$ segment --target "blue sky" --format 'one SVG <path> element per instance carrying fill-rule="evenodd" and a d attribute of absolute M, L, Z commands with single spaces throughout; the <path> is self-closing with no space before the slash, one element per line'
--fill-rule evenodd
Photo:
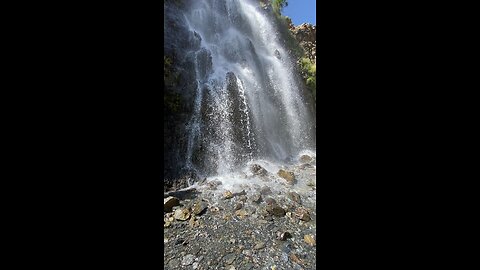
<path fill-rule="evenodd" d="M 288 6 L 282 9 L 282 14 L 291 18 L 294 25 L 298 25 L 304 23 L 310 23 L 316 25 L 316 0 L 288 0 Z"/>

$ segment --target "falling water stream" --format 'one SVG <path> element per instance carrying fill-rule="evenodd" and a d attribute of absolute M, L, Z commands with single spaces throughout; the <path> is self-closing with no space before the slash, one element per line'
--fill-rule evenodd
<path fill-rule="evenodd" d="M 187 124 L 188 138 L 185 162 L 187 168 L 208 175 L 223 175 L 237 171 L 256 160 L 267 160 L 279 163 L 285 162 L 305 151 L 315 154 L 315 121 L 302 85 L 295 76 L 294 62 L 288 54 L 288 49 L 283 46 L 279 32 L 273 21 L 259 5 L 258 1 L 240 0 L 199 0 L 188 2 L 181 15 L 195 38 L 200 41 L 199 47 L 187 52 L 193 59 L 197 85 L 191 119 Z"/>

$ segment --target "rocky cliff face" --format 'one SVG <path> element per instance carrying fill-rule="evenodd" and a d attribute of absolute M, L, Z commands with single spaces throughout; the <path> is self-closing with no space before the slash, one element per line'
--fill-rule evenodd
<path fill-rule="evenodd" d="M 273 12 L 271 6 L 255 6 L 248 1 L 224 0 L 172 0 L 164 2 L 164 177 L 166 187 L 183 187 L 201 177 L 237 169 L 253 158 L 266 157 L 277 160 L 287 160 L 301 150 L 313 148 L 315 143 L 314 131 L 315 125 L 313 98 L 308 83 L 308 79 L 295 63 L 301 55 L 297 42 L 308 52 L 303 57 L 315 57 L 314 47 L 315 35 L 309 26 L 294 28 L 291 34 L 284 18 Z"/>
<path fill-rule="evenodd" d="M 307 57 L 312 63 L 316 63 L 316 26 L 311 24 L 304 23 L 297 26 L 290 25 L 290 30 L 295 38 L 299 43 L 305 52 L 305 57 Z"/>

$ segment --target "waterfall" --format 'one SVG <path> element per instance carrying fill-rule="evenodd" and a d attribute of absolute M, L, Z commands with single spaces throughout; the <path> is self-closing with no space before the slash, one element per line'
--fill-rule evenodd
<path fill-rule="evenodd" d="M 282 43 L 279 32 L 267 12 L 258 6 L 258 1 L 238 0 L 198 0 L 188 1 L 179 12 L 182 16 L 181 20 L 189 33 L 188 44 L 178 44 L 179 50 L 184 47 L 185 69 L 193 65 L 196 84 L 192 113 L 187 126 L 188 135 L 185 158 L 185 167 L 211 175 L 231 172 L 255 159 L 264 158 L 281 162 L 306 150 L 315 151 L 315 120 L 310 109 L 306 104 L 310 102 L 303 94 L 303 88 L 295 76 L 295 64 Z"/>

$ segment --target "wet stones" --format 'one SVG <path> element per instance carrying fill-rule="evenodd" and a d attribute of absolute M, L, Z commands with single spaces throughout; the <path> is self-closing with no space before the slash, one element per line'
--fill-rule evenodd
<path fill-rule="evenodd" d="M 272 199 L 274 198 L 269 197 L 265 199 L 266 204 L 269 205 L 273 205 L 277 203 L 276 200 Z"/>
<path fill-rule="evenodd" d="M 284 216 L 286 212 L 285 211 L 284 209 L 276 204 L 271 204 L 266 207 L 266 211 L 270 214 L 275 216 L 280 217 Z"/>
<path fill-rule="evenodd" d="M 174 214 L 174 218 L 177 220 L 184 221 L 189 219 L 191 214 L 188 208 L 184 208 L 182 209 L 177 209 Z"/>
<path fill-rule="evenodd" d="M 313 159 L 308 155 L 303 155 L 300 157 L 300 161 L 303 163 L 308 163 L 312 161 Z"/>
<path fill-rule="evenodd" d="M 288 184 L 293 185 L 295 182 L 295 176 L 293 172 L 288 171 L 281 169 L 280 169 L 277 174 L 277 175 L 286 180 Z"/>
<path fill-rule="evenodd" d="M 262 196 L 259 194 L 254 194 L 253 196 L 252 194 L 251 201 L 258 204 L 259 203 L 262 201 Z"/>
<path fill-rule="evenodd" d="M 207 183 L 207 187 L 208 186 L 210 190 L 216 190 L 218 186 L 222 185 L 222 182 L 217 180 L 213 181 L 211 181 Z"/>
<path fill-rule="evenodd" d="M 243 204 L 241 203 L 236 203 L 234 207 L 234 210 L 238 210 L 242 208 L 243 206 Z"/>
<path fill-rule="evenodd" d="M 199 201 L 197 202 L 196 202 L 193 208 L 193 214 L 198 215 L 200 215 L 204 213 L 207 207 L 206 203 L 202 202 L 204 201 Z"/>
<path fill-rule="evenodd" d="M 229 199 L 233 198 L 233 193 L 227 190 L 228 191 L 225 191 L 223 195 L 224 197 L 224 199 Z"/>
<path fill-rule="evenodd" d="M 301 220 L 304 221 L 310 221 L 311 219 L 310 215 L 307 209 L 303 207 L 299 207 L 301 208 L 297 208 L 297 210 L 295 212 L 295 216 Z"/>
<path fill-rule="evenodd" d="M 164 198 L 164 212 L 171 212 L 173 207 L 179 205 L 179 201 L 178 198 L 170 196 L 171 197 Z"/>
<path fill-rule="evenodd" d="M 290 233 L 287 231 L 283 232 L 281 231 L 277 231 L 276 236 L 277 234 L 277 239 L 283 241 L 284 241 L 288 238 L 292 237 Z"/>
<path fill-rule="evenodd" d="M 264 195 L 272 194 L 272 192 L 270 188 L 266 186 L 265 186 L 261 188 L 260 193 Z"/>
<path fill-rule="evenodd" d="M 268 174 L 268 170 L 267 172 L 264 168 L 257 164 L 253 164 L 252 166 L 251 164 L 250 170 L 254 175 L 265 176 L 269 175 Z"/>
<path fill-rule="evenodd" d="M 301 198 L 299 194 L 295 192 L 289 192 L 288 195 L 289 198 L 293 201 L 299 204 L 301 204 Z"/>

